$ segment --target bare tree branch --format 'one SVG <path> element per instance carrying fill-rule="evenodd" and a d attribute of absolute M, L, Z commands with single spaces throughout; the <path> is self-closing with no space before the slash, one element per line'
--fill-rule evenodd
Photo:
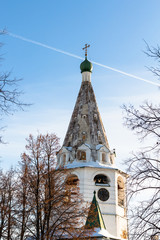
<path fill-rule="evenodd" d="M 147 67 L 155 76 L 160 77 L 160 47 L 158 44 L 157 47 L 153 47 L 153 46 L 150 47 L 148 43 L 145 41 L 144 41 L 146 45 L 146 51 L 143 52 L 147 55 L 147 56 L 152 58 L 156 61 L 158 62 L 158 67 Z"/>
<path fill-rule="evenodd" d="M 24 108 L 31 105 L 32 104 L 27 104 L 23 102 L 22 101 L 20 98 L 22 96 L 23 92 L 19 89 L 19 85 L 18 85 L 21 80 L 21 79 L 12 78 L 11 76 L 11 72 L 3 72 L 1 69 L 0 74 L 0 116 L 2 119 L 2 116 L 6 115 L 11 114 L 18 110 L 24 110 Z M 0 35 L 3 35 L 5 32 L 5 30 L 0 32 Z M 0 143 L 2 143 L 2 136 L 0 136 Z M 0 48 L 2 45 L 2 43 L 0 43 Z M 1 58 L 0 58 L 1 61 L 3 59 Z"/>
<path fill-rule="evenodd" d="M 130 239 L 139 240 L 146 239 L 144 240 L 155 239 L 160 239 L 156 237 L 160 234 L 160 192 L 160 160 L 159 156 L 160 152 L 160 105 L 154 105 L 150 103 L 146 102 L 137 109 L 130 105 L 129 107 L 124 105 L 123 108 L 125 112 L 124 122 L 125 126 L 136 133 L 139 138 L 139 140 L 145 142 L 147 139 L 152 140 L 152 145 L 144 148 L 136 153 L 134 153 L 132 158 L 128 159 L 125 164 L 128 166 L 128 173 L 130 174 L 130 178 L 128 184 L 128 192 L 129 196 L 130 204 L 133 204 L 133 200 L 138 196 L 142 199 L 135 206 L 131 205 L 130 210 L 131 219 L 130 224 Z"/>

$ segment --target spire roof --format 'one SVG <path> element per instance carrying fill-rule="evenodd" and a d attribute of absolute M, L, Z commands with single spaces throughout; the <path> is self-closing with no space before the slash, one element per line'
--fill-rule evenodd
<path fill-rule="evenodd" d="M 66 147 L 67 149 L 71 148 L 71 158 L 73 162 L 75 159 L 86 160 L 86 152 L 80 151 L 80 147 L 84 148 L 87 146 L 90 150 L 90 155 L 87 155 L 87 162 L 92 161 L 96 162 L 98 158 L 97 151 L 97 146 L 101 145 L 107 148 L 106 151 L 110 151 L 104 127 L 101 118 L 98 108 L 94 92 L 92 87 L 91 80 L 92 63 L 87 60 L 87 48 L 90 46 L 86 44 L 84 49 L 86 50 L 85 57 L 85 61 L 81 63 L 82 81 L 81 85 L 75 106 L 72 115 L 66 135 L 64 140 L 63 147 Z M 84 144 L 85 146 L 81 146 Z"/>
<path fill-rule="evenodd" d="M 94 194 L 92 202 L 90 208 L 86 222 L 85 227 L 87 229 L 99 228 L 100 229 L 106 229 L 102 215 L 102 213 L 101 213 L 99 205 L 96 199 L 96 193 L 94 190 Z"/>
<path fill-rule="evenodd" d="M 91 148 L 96 150 L 96 146 L 100 144 L 104 145 L 105 146 L 109 149 L 109 147 L 105 131 L 100 115 L 96 101 L 95 95 L 90 81 L 82 81 L 82 83 L 80 89 L 75 106 L 73 112 L 67 132 L 64 141 L 63 146 L 70 147 L 78 147 L 84 143 L 88 144 Z"/>

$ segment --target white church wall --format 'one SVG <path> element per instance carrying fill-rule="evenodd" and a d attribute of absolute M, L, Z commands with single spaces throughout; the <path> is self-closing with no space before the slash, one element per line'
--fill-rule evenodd
<path fill-rule="evenodd" d="M 117 225 L 117 235 L 123 238 L 127 232 L 127 219 L 125 218 L 120 217 L 122 216 L 117 216 L 117 221 L 116 219 Z"/>
<path fill-rule="evenodd" d="M 115 236 L 117 236 L 117 222 L 116 215 L 106 214 L 108 215 L 103 215 L 103 217 L 105 224 L 106 228 L 110 233 L 111 234 Z"/>
<path fill-rule="evenodd" d="M 84 200 L 90 203 L 92 201 L 93 197 L 93 192 L 96 191 L 96 197 L 100 207 L 104 220 L 107 230 L 113 235 L 119 236 L 123 233 L 121 232 L 127 230 L 127 220 L 125 216 L 125 207 L 119 206 L 118 205 L 118 197 L 117 184 L 117 180 L 118 176 L 122 176 L 123 179 L 125 179 L 123 175 L 119 174 L 118 170 L 112 169 L 105 169 L 86 167 L 82 167 L 84 168 L 77 168 L 73 170 L 72 171 L 73 174 L 77 175 L 80 181 L 79 185 L 80 189 L 80 191 L 83 195 L 84 196 Z M 99 174 L 103 174 L 106 175 L 109 179 L 109 185 L 111 186 L 106 186 L 102 184 L 97 186 L 94 181 L 94 177 Z M 102 188 L 106 188 L 109 192 L 109 199 L 106 201 L 101 201 L 98 197 L 98 190 Z"/>

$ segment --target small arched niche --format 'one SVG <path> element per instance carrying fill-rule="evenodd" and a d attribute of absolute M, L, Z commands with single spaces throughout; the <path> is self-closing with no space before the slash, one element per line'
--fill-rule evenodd
<path fill-rule="evenodd" d="M 94 179 L 95 185 L 99 185 L 110 186 L 109 182 L 110 184 L 110 182 L 109 178 L 105 175 L 103 174 L 99 174 L 95 176 Z"/>
<path fill-rule="evenodd" d="M 119 176 L 117 179 L 117 185 L 118 199 L 118 205 L 124 207 L 125 202 L 125 198 L 124 183 L 123 178 Z"/>

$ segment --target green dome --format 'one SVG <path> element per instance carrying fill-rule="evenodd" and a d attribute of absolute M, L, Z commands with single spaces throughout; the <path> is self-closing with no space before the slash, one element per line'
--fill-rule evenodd
<path fill-rule="evenodd" d="M 86 72 L 92 72 L 93 66 L 91 62 L 87 60 L 87 57 L 80 65 L 81 73 L 84 72 L 88 71 Z"/>

